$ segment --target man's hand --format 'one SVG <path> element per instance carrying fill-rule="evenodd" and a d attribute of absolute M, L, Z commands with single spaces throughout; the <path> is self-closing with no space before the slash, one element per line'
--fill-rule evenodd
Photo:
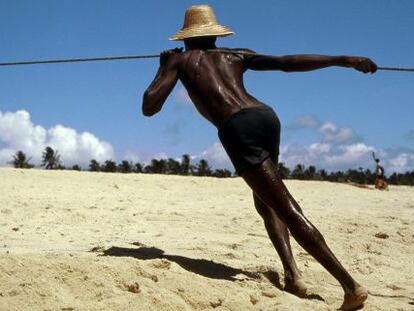
<path fill-rule="evenodd" d="M 353 68 L 364 73 L 375 73 L 377 70 L 377 66 L 371 59 L 364 57 L 351 57 L 349 58 L 350 66 Z"/>
<path fill-rule="evenodd" d="M 160 66 L 164 65 L 172 55 L 177 54 L 182 52 L 183 48 L 176 48 L 174 49 L 166 50 L 161 53 L 160 56 Z"/>

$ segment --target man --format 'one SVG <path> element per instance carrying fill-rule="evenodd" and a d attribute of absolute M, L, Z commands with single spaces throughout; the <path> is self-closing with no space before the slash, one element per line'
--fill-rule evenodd
<path fill-rule="evenodd" d="M 376 175 L 375 184 L 375 188 L 381 190 L 386 190 L 388 189 L 388 185 L 386 181 L 385 180 L 384 169 L 380 164 L 380 159 L 375 157 L 374 151 L 372 154 L 375 162 L 376 162 L 376 166 L 375 171 Z"/>
<path fill-rule="evenodd" d="M 356 282 L 342 266 L 326 244 L 322 235 L 304 215 L 301 209 L 287 189 L 279 176 L 277 168 L 279 150 L 280 126 L 278 118 L 273 109 L 246 92 L 243 83 L 243 73 L 249 69 L 255 70 L 308 71 L 333 66 L 354 68 L 365 73 L 374 73 L 378 67 L 369 59 L 361 57 L 310 55 L 272 56 L 257 55 L 252 51 L 244 49 L 217 49 L 215 44 L 216 38 L 233 34 L 230 29 L 217 23 L 212 8 L 205 5 L 191 7 L 186 11 L 183 29 L 170 39 L 184 41 L 185 53 L 179 49 L 169 50 L 162 53 L 160 59 L 160 66 L 154 80 L 144 94 L 142 110 L 144 115 L 151 116 L 159 111 L 179 78 L 187 90 L 190 97 L 200 114 L 218 128 L 218 135 L 237 172 L 253 190 L 254 202 L 257 210 L 263 219 L 268 233 L 282 261 L 285 277 L 285 290 L 304 297 L 307 288 L 301 277 L 291 251 L 288 230 L 302 247 L 307 251 L 333 275 L 342 285 L 345 294 L 341 310 L 352 310 L 361 305 L 368 298 L 367 290 Z"/>

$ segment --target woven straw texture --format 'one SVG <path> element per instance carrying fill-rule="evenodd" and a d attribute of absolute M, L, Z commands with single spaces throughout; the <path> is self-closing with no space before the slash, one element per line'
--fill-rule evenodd
<path fill-rule="evenodd" d="M 227 36 L 235 33 L 228 28 L 228 27 L 218 24 L 213 10 L 210 6 L 206 5 L 198 5 L 190 7 L 186 12 L 184 20 L 184 24 L 181 30 L 179 31 L 173 36 L 169 39 L 174 41 L 187 39 L 188 38 L 208 36 Z"/>

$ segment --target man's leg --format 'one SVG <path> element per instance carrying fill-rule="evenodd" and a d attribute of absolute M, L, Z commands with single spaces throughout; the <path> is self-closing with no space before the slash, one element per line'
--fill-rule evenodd
<path fill-rule="evenodd" d="M 342 310 L 350 310 L 362 304 L 367 298 L 367 291 L 354 280 L 336 258 L 327 245 L 322 235 L 303 214 L 299 206 L 290 194 L 280 177 L 274 164 L 270 159 L 266 159 L 263 163 L 246 171 L 241 174 L 244 179 L 254 192 L 265 204 L 273 209 L 285 222 L 289 230 L 298 243 L 308 252 L 337 279 L 343 288 L 345 293 L 344 303 L 341 307 Z"/>
<path fill-rule="evenodd" d="M 293 256 L 290 243 L 288 230 L 284 222 L 279 217 L 275 211 L 264 204 L 255 193 L 253 197 L 256 209 L 263 219 L 264 221 L 265 227 L 274 246 L 281 259 L 284 271 L 285 290 L 299 296 L 304 296 L 306 293 L 306 285 L 302 280 L 300 274 Z"/>

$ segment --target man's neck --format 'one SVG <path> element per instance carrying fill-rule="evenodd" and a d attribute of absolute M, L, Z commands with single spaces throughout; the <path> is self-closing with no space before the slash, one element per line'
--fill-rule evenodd
<path fill-rule="evenodd" d="M 187 51 L 192 50 L 200 50 L 215 49 L 217 48 L 215 44 L 211 45 L 200 45 L 188 47 L 186 49 Z"/>
<path fill-rule="evenodd" d="M 186 50 L 196 50 L 211 49 L 215 49 L 216 47 L 215 42 L 215 38 L 214 40 L 210 40 L 201 38 L 196 38 L 198 39 L 194 39 L 186 41 L 185 44 Z"/>

